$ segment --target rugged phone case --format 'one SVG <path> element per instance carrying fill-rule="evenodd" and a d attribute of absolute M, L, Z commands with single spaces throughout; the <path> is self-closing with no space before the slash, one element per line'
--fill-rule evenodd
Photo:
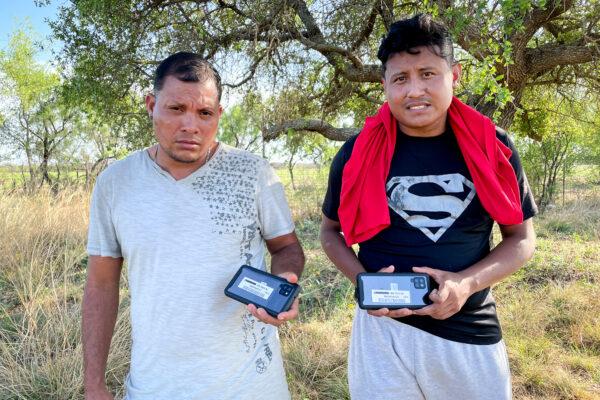
<path fill-rule="evenodd" d="M 265 309 L 270 315 L 276 317 L 279 313 L 289 310 L 294 300 L 300 292 L 300 286 L 297 284 L 292 284 L 283 278 L 244 264 L 237 272 L 224 291 L 225 295 L 245 304 L 253 304 L 258 307 Z"/>
<path fill-rule="evenodd" d="M 357 277 L 357 300 L 360 308 L 365 309 L 377 309 L 381 308 L 396 309 L 402 308 L 417 309 L 425 306 L 431 304 L 429 297 L 432 289 L 432 281 L 427 274 L 411 273 L 360 273 Z"/>

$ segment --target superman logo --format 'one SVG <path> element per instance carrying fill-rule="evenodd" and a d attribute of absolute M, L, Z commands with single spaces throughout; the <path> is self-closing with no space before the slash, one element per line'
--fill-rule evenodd
<path fill-rule="evenodd" d="M 408 222 L 412 226 L 418 229 L 435 243 L 453 224 L 469 205 L 475 196 L 475 188 L 472 182 L 460 174 L 441 175 L 394 177 L 389 180 L 386 186 L 386 190 L 389 207 Z M 430 195 L 424 193 L 436 193 Z"/>

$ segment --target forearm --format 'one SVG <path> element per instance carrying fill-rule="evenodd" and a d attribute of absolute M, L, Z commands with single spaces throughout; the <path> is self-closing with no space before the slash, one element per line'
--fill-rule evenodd
<path fill-rule="evenodd" d="M 84 384 L 86 391 L 101 389 L 105 387 L 105 372 L 110 345 L 118 311 L 119 295 L 119 283 L 108 285 L 94 285 L 89 282 L 85 286 L 82 311 L 83 348 L 84 356 Z"/>
<path fill-rule="evenodd" d="M 533 254 L 535 247 L 535 237 L 531 223 L 531 219 L 523 223 L 528 225 L 523 233 L 503 237 L 503 239 L 486 257 L 459 273 L 466 279 L 472 293 L 482 290 L 500 281 L 513 273 L 528 261 Z"/>
<path fill-rule="evenodd" d="M 344 239 L 340 232 L 327 229 L 329 230 L 321 230 L 321 244 L 324 251 L 328 257 L 336 267 L 341 272 L 354 284 L 356 284 L 356 275 L 366 271 L 358 259 L 352 248 L 347 247 Z"/>
<path fill-rule="evenodd" d="M 276 274 L 280 274 L 286 272 L 290 272 L 295 274 L 299 278 L 303 272 L 305 260 L 304 254 L 299 243 L 295 242 L 296 243 L 291 243 L 280 249 L 279 249 L 271 254 L 271 273 Z"/>

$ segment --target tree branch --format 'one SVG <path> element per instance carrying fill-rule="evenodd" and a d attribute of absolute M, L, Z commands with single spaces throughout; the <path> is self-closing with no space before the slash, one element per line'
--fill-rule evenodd
<path fill-rule="evenodd" d="M 360 46 L 372 33 L 379 8 L 383 6 L 381 0 L 374 0 L 369 16 L 366 20 L 362 28 L 358 34 L 356 40 L 352 44 L 350 48 L 353 51 L 357 50 Z"/>
<path fill-rule="evenodd" d="M 524 55 L 525 61 L 525 65 L 529 66 L 527 73 L 528 76 L 535 76 L 549 71 L 558 66 L 565 65 L 573 65 L 585 63 L 600 59 L 600 50 L 594 45 L 581 46 L 554 44 L 547 44 L 534 48 L 527 48 Z"/>
<path fill-rule="evenodd" d="M 360 132 L 360 128 L 337 128 L 321 120 L 312 120 L 298 119 L 285 122 L 267 127 L 263 127 L 262 131 L 264 141 L 270 141 L 289 130 L 316 132 L 331 140 L 344 141 L 357 134 Z"/>
<path fill-rule="evenodd" d="M 394 16 L 393 12 L 394 4 L 394 0 L 381 0 L 379 10 L 381 16 L 387 31 L 389 31 L 391 25 L 394 21 Z"/>
<path fill-rule="evenodd" d="M 515 54 L 526 50 L 526 47 L 529 41 L 538 30 L 538 29 L 569 10 L 573 6 L 574 0 L 550 0 L 543 8 L 535 7 L 525 16 L 523 23 L 523 29 L 512 35 L 511 34 L 510 40 L 515 50 Z"/>

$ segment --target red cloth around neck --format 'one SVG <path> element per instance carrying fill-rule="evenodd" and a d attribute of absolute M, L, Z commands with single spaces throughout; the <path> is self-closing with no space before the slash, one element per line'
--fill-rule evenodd
<path fill-rule="evenodd" d="M 350 158 L 343 169 L 340 202 L 338 215 L 347 246 L 368 240 L 390 225 L 390 219 L 385 186 L 395 148 L 397 123 L 386 101 L 375 115 L 367 118 L 363 129 L 357 138 Z M 520 224 L 523 220 L 519 189 L 515 173 L 509 161 L 512 151 L 496 137 L 496 129 L 491 120 L 454 97 L 448 111 L 448 119 L 457 140 L 460 149 L 472 178 L 478 196 L 484 208 L 497 223 L 505 225 Z"/>

